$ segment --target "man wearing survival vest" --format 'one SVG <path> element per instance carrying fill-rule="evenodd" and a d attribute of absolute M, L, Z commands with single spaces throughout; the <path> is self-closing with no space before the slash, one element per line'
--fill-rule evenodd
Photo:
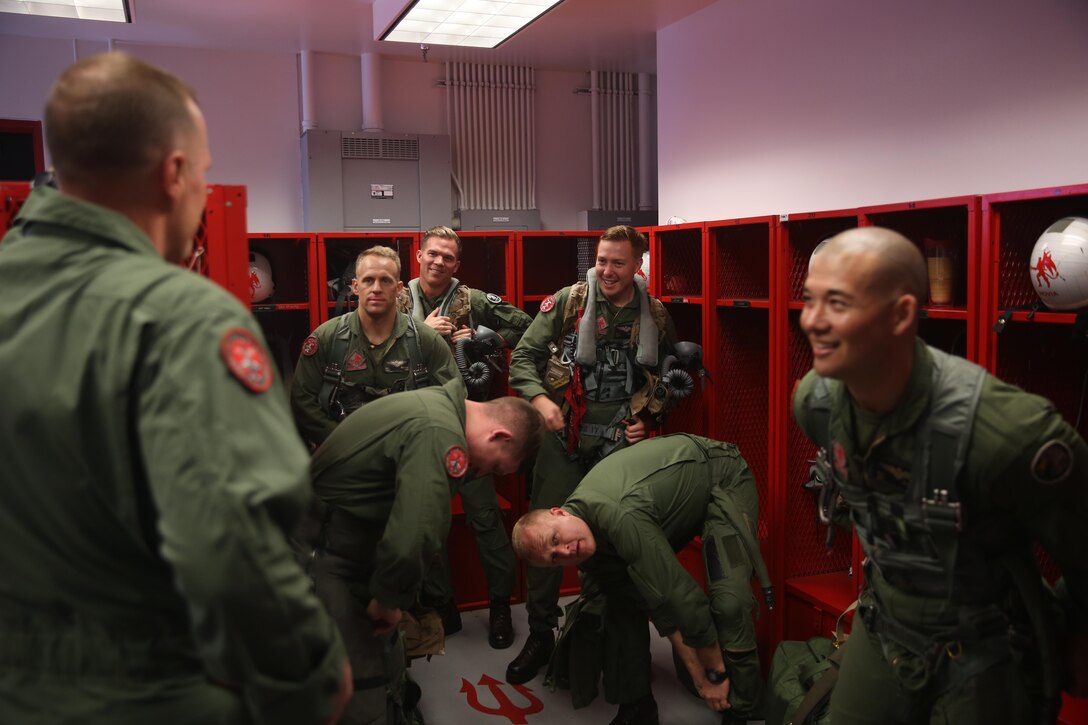
<path fill-rule="evenodd" d="M 400 309 L 411 316 L 418 326 L 431 328 L 449 342 L 460 373 L 464 377 L 470 400 L 483 401 L 506 395 L 506 358 L 503 348 L 515 346 L 532 320 L 527 314 L 493 294 L 470 288 L 454 277 L 460 266 L 462 242 L 450 227 L 438 226 L 424 232 L 417 256 L 421 274 L 400 294 Z M 508 648 L 514 642 L 510 602 L 515 580 L 515 560 L 503 521 L 492 476 L 484 476 L 462 483 L 460 494 L 467 521 L 473 530 L 488 586 L 489 602 L 489 644 L 496 649 Z M 446 552 L 444 547 L 441 560 L 433 566 L 425 579 L 422 594 L 424 603 L 441 612 L 446 635 L 461 630 L 462 623 L 455 603 Z M 475 334 L 481 325 L 499 335 L 495 345 L 487 345 Z"/>
<path fill-rule="evenodd" d="M 827 451 L 829 482 L 846 503 L 866 556 L 866 583 L 829 708 L 835 725 L 908 723 L 1055 722 L 1063 689 L 1079 697 L 1087 694 L 1088 562 L 1088 446 L 1048 401 L 998 380 L 974 364 L 929 347 L 917 338 L 919 307 L 926 294 L 927 266 L 917 246 L 895 231 L 870 226 L 833 236 L 811 259 L 800 324 L 813 350 L 813 368 L 796 387 L 793 403 L 796 420 L 809 437 Z M 1039 543 L 1061 568 L 1063 578 L 1053 590 L 1043 581 L 1034 553 Z"/>
<path fill-rule="evenodd" d="M 664 413 L 664 391 L 659 379 L 661 365 L 676 341 L 672 322 L 661 302 L 647 294 L 644 278 L 636 278 L 647 244 L 645 236 L 628 225 L 609 228 L 599 240 L 595 267 L 586 272 L 588 278 L 543 299 L 539 312 L 511 356 L 510 385 L 540 411 L 550 432 L 540 451 L 533 474 L 531 508 L 560 507 L 591 467 L 615 449 L 642 441 Z M 560 612 L 558 602 L 562 570 L 533 568 L 528 569 L 528 609 L 530 633 L 521 653 L 509 664 L 505 680 L 516 685 L 529 681 L 549 659 Z"/>
<path fill-rule="evenodd" d="M 297 425 L 304 438 L 313 446 L 320 446 L 343 418 L 366 403 L 394 392 L 443 383 L 458 376 L 452 354 L 440 336 L 428 327 L 416 325 L 410 317 L 397 312 L 397 298 L 402 288 L 399 255 L 389 247 L 376 246 L 362 252 L 356 260 L 356 276 L 351 285 L 359 300 L 359 308 L 324 322 L 304 341 L 291 385 L 291 402 Z"/>

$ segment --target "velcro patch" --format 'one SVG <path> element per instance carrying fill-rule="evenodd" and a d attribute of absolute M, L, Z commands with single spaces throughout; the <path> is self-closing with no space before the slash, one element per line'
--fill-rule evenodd
<path fill-rule="evenodd" d="M 444 458 L 445 467 L 447 475 L 452 478 L 460 478 L 464 476 L 468 468 L 468 457 L 467 453 L 463 447 L 459 445 L 452 445 L 446 452 Z"/>
<path fill-rule="evenodd" d="M 833 441 L 832 446 L 832 461 L 834 469 L 842 478 L 848 478 L 848 470 L 847 457 L 841 444 L 837 441 Z"/>
<path fill-rule="evenodd" d="M 409 368 L 409 360 L 405 359 L 396 359 L 394 360 L 388 360 L 383 363 L 383 368 L 385 372 L 395 373 L 396 372 L 408 372 Z"/>
<path fill-rule="evenodd" d="M 502 298 L 498 295 L 491 293 L 486 293 L 486 299 L 493 304 L 498 304 L 502 302 Z"/>
<path fill-rule="evenodd" d="M 228 370 L 245 388 L 255 393 L 262 393 L 270 389 L 273 379 L 272 367 L 262 346 L 253 333 L 241 327 L 235 327 L 227 330 L 221 338 L 220 347 L 221 356 Z"/>
<path fill-rule="evenodd" d="M 554 295 L 548 295 L 541 303 L 540 307 L 540 311 L 545 313 L 550 311 L 554 308 L 556 301 Z"/>
<path fill-rule="evenodd" d="M 318 351 L 319 345 L 319 340 L 314 336 L 312 335 L 307 337 L 302 346 L 301 352 L 303 356 L 312 357 Z"/>
<path fill-rule="evenodd" d="M 598 335 L 602 336 L 606 334 L 608 328 L 608 324 L 603 315 L 599 315 L 597 319 L 597 327 Z"/>
<path fill-rule="evenodd" d="M 1073 454 L 1068 444 L 1061 440 L 1053 439 L 1042 445 L 1034 457 L 1031 464 L 1031 474 L 1037 482 L 1048 485 L 1060 483 L 1070 475 L 1073 467 Z"/>
<path fill-rule="evenodd" d="M 364 370 L 367 368 L 367 361 L 358 351 L 354 351 L 345 364 L 345 372 Z"/>

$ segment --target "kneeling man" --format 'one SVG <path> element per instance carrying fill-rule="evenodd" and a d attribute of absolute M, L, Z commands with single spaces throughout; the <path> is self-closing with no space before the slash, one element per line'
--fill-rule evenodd
<path fill-rule="evenodd" d="M 758 717 L 764 695 L 752 618 L 755 602 L 749 581 L 755 569 L 770 604 L 770 582 L 759 553 L 757 536 L 758 494 L 753 476 L 734 445 L 681 433 L 652 439 L 608 455 L 587 474 L 562 507 L 530 511 L 518 521 L 511 537 L 516 554 L 535 567 L 578 566 L 583 573 L 583 592 L 597 587 L 607 596 L 605 627 L 612 628 L 622 622 L 630 630 L 605 639 L 622 643 L 622 655 L 604 659 L 605 697 L 621 705 L 613 725 L 660 722 L 649 682 L 649 633 L 644 624 L 647 614 L 661 635 L 669 638 L 701 697 L 714 711 L 727 711 L 722 722 L 739 722 Z M 709 594 L 705 593 L 676 559 L 676 553 L 697 535 L 701 535 Z M 624 669 L 624 673 L 609 672 L 609 667 Z"/>

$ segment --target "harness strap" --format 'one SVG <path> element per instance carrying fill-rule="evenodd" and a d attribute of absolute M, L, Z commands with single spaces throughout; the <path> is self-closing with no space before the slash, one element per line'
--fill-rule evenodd
<path fill-rule="evenodd" d="M 332 409 L 338 391 L 341 384 L 351 335 L 349 325 L 350 317 L 355 311 L 350 311 L 341 315 L 334 335 L 328 363 L 323 372 L 322 385 L 318 394 L 318 402 L 320 407 L 331 420 L 338 420 L 339 416 L 334 415 Z"/>

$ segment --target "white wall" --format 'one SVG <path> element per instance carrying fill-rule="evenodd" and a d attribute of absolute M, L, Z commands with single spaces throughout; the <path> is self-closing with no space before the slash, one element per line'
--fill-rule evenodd
<path fill-rule="evenodd" d="M 117 43 L 117 48 L 173 72 L 195 88 L 208 122 L 214 164 L 208 179 L 213 183 L 246 185 L 248 196 L 248 226 L 251 231 L 295 231 L 302 228 L 299 75 L 295 53 L 197 49 Z M 572 94 L 574 88 L 586 85 L 586 74 L 537 70 L 536 126 L 538 149 L 537 197 L 545 228 L 575 228 L 578 211 L 591 206 L 589 142 L 590 127 L 588 97 Z M 105 50 L 105 45 L 67 41 L 0 35 L 0 67 L 21 69 L 6 76 L 0 99 L 0 118 L 39 120 L 49 88 L 61 71 L 76 58 Z M 448 134 L 445 91 L 435 83 L 445 75 L 444 63 L 381 59 L 381 97 L 384 126 L 389 133 Z M 362 121 L 361 63 L 359 56 L 314 53 L 315 120 L 319 128 L 334 130 L 359 129 Z"/>
<path fill-rule="evenodd" d="M 1088 4 L 1082 0 L 914 0 L 907 2 L 860 0 L 723 0 L 657 34 L 659 205 L 661 220 L 673 214 L 691 220 L 712 220 L 775 213 L 791 213 L 1088 182 Z"/>

